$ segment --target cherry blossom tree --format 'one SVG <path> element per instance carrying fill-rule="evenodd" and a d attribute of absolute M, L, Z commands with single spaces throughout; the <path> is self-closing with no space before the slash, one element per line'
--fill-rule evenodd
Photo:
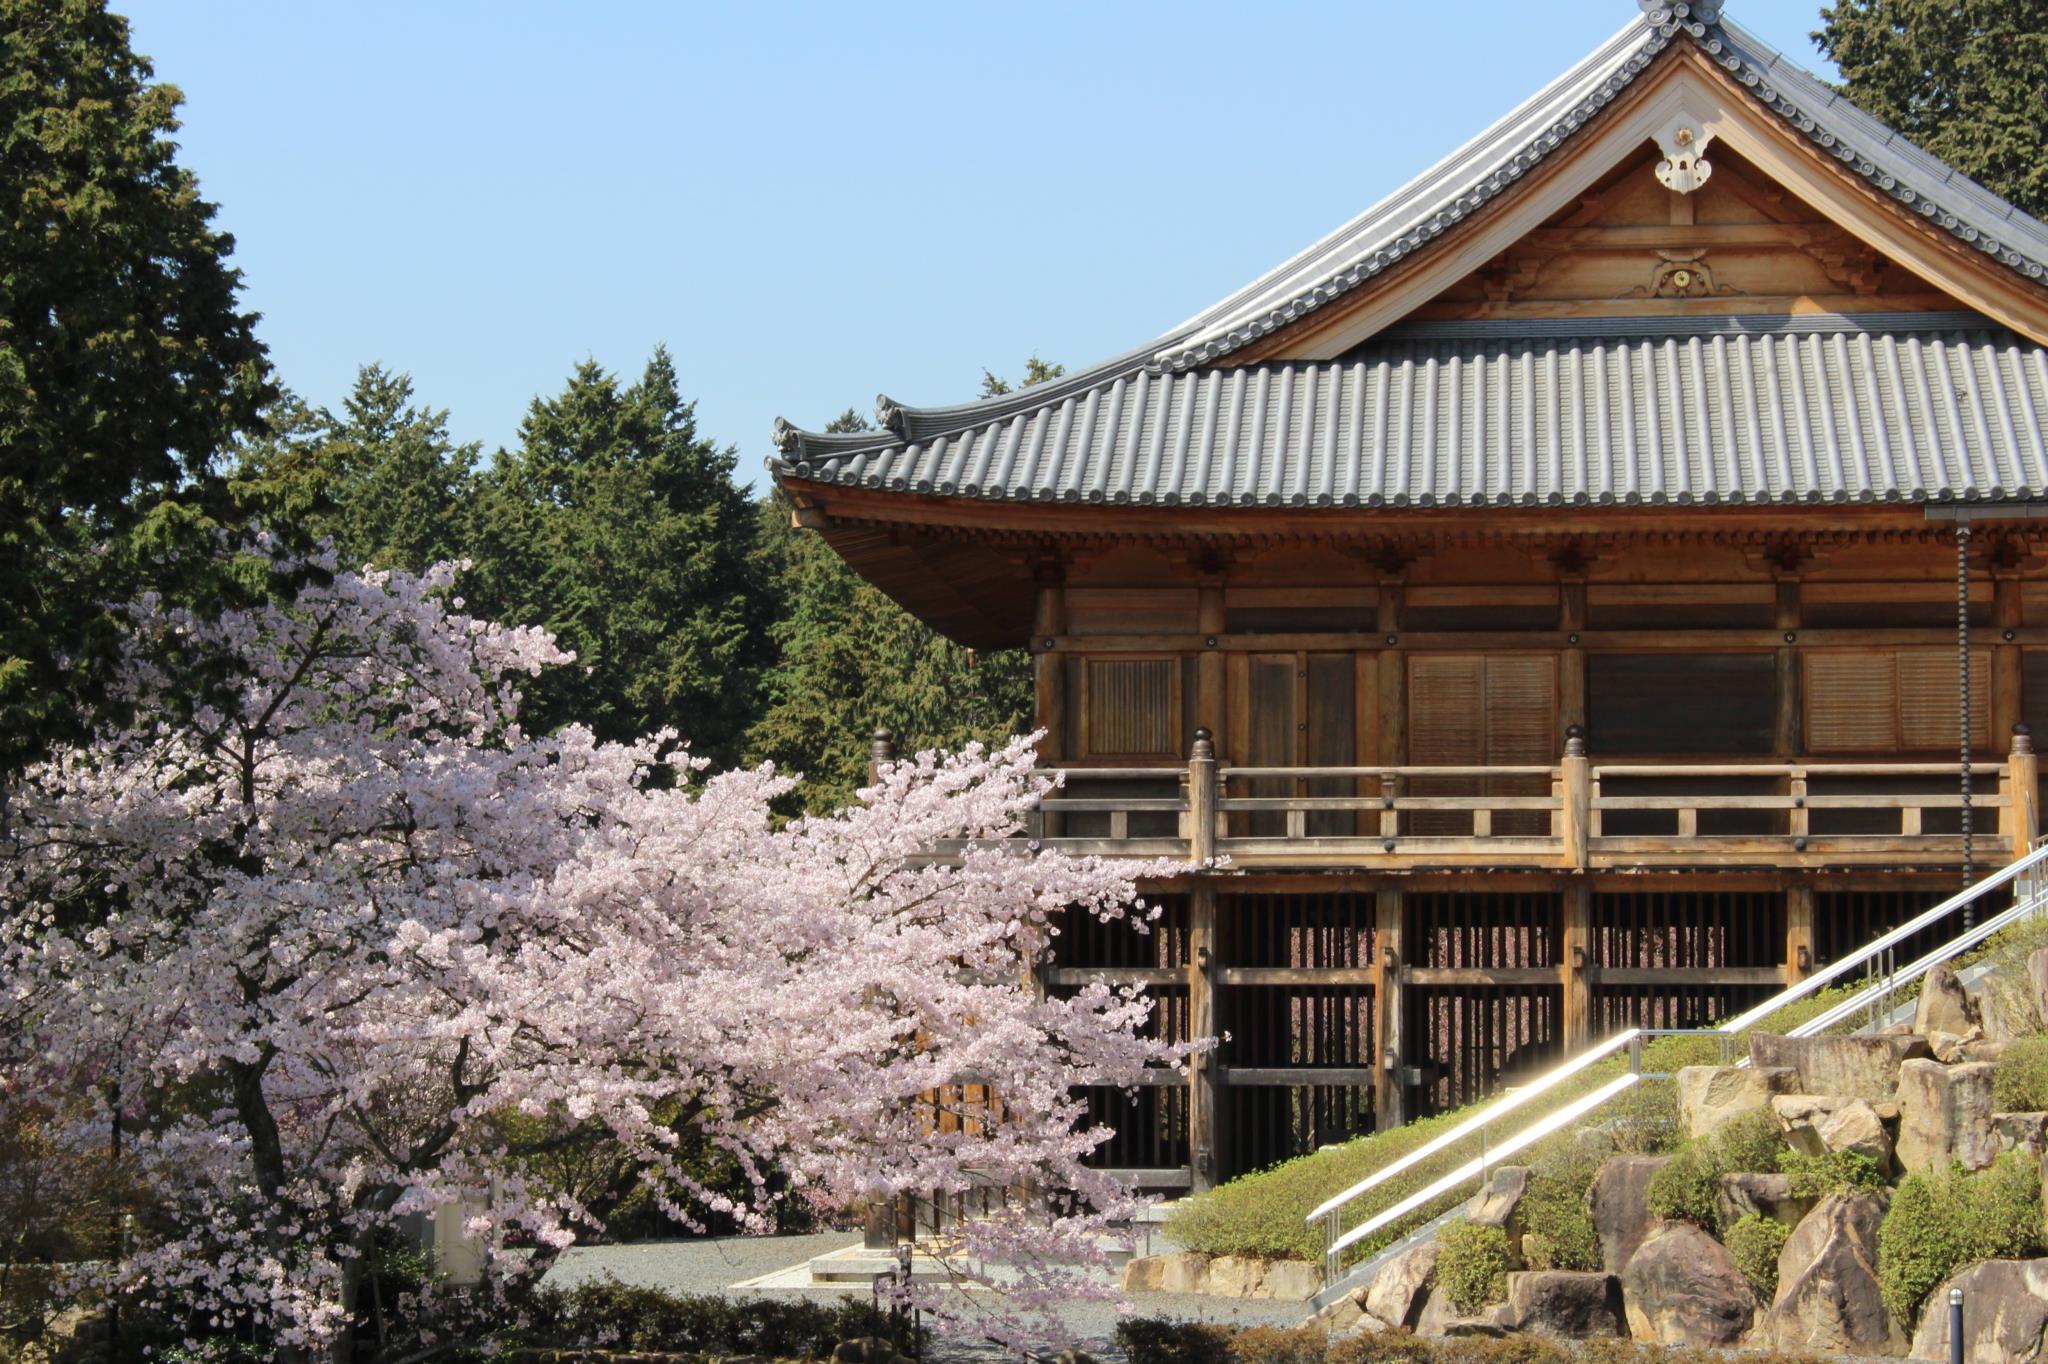
<path fill-rule="evenodd" d="M 485 1242 L 511 1244 L 499 1271 L 531 1276 L 638 1190 L 685 1226 L 711 1210 L 766 1229 L 784 1198 L 833 1205 L 988 1183 L 1062 1193 L 1076 1215 L 1053 1219 L 1029 1204 L 968 1229 L 958 1264 L 1026 1309 L 1083 1289 L 1104 1219 L 1129 1211 L 1125 1191 L 1082 1163 L 1102 1133 L 1080 1131 L 1076 1085 L 1128 1086 L 1185 1052 L 1143 1036 L 1151 1005 L 1140 991 L 1094 985 L 1062 998 L 1026 988 L 1068 906 L 1145 931 L 1132 877 L 1169 869 L 1057 856 L 1012 836 L 1042 787 L 1028 741 L 896 763 L 845 812 L 779 824 L 769 808 L 792 781 L 769 768 L 708 775 L 665 734 L 617 745 L 575 727 L 541 738 L 519 728 L 517 680 L 573 661 L 544 634 L 466 617 L 447 564 L 421 575 L 319 572 L 287 602 L 208 618 L 148 601 L 130 610 L 125 686 L 134 719 L 31 770 L 6 797 L 0 883 L 0 1021 L 34 1042 L 17 1087 L 116 1094 L 127 1149 L 149 1175 L 165 1212 L 109 1270 L 123 1287 L 184 1320 L 269 1341 L 280 1358 L 363 1358 L 353 1328 L 367 1255 L 401 1216 L 460 1202 Z M 570 1196 L 528 1178 L 526 1156 L 581 1143 L 609 1145 L 613 1178 Z M 929 1095 L 967 1081 L 1000 1095 L 1000 1120 L 929 1121 Z M 679 1151 L 709 1142 L 737 1161 L 754 1193 L 737 1199 L 696 1181 Z M 992 1330 L 1014 1343 L 1027 1322 L 1004 1315 Z"/>

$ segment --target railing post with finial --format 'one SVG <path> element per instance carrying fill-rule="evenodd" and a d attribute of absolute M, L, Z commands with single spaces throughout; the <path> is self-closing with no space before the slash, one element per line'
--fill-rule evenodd
<path fill-rule="evenodd" d="M 1574 724 L 1567 727 L 1565 749 L 1561 764 L 1563 866 L 1569 869 L 1585 870 L 1589 864 L 1590 791 L 1590 761 L 1587 755 L 1584 727 Z"/>
<path fill-rule="evenodd" d="M 893 733 L 885 728 L 878 728 L 872 732 L 867 770 L 867 780 L 870 785 L 878 780 L 883 767 L 895 761 L 896 755 Z"/>
<path fill-rule="evenodd" d="M 2038 759 L 2032 744 L 2030 727 L 2023 723 L 2014 723 L 2006 776 L 2007 813 L 2011 856 L 2016 860 L 2026 855 L 2040 834 L 2038 790 Z"/>
<path fill-rule="evenodd" d="M 1187 769 L 1188 836 L 1190 861 L 1205 865 L 1216 856 L 1218 788 L 1218 774 L 1211 731 L 1204 727 L 1196 729 Z"/>

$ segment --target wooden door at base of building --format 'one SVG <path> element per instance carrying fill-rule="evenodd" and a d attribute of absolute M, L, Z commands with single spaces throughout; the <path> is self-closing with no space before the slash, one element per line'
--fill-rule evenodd
<path fill-rule="evenodd" d="M 1229 730 L 1232 765 L 1255 767 L 1343 767 L 1358 764 L 1359 700 L 1365 689 L 1361 662 L 1355 654 L 1300 652 L 1239 654 L 1232 674 L 1233 712 Z M 1349 779 L 1265 777 L 1232 783 L 1231 795 L 1264 798 L 1351 796 L 1357 793 L 1358 783 Z M 1275 810 L 1236 816 L 1231 825 L 1232 836 L 1282 837 L 1287 835 L 1287 813 Z M 1302 831 L 1316 837 L 1351 835 L 1358 826 L 1357 816 L 1345 811 L 1307 813 Z"/>
<path fill-rule="evenodd" d="M 1558 760 L 1558 660 L 1556 654 L 1417 654 L 1408 658 L 1408 766 L 1462 767 L 1554 766 Z M 1541 775 L 1411 777 L 1407 788 L 1413 795 L 1549 795 L 1550 779 Z M 1422 836 L 1464 836 L 1473 833 L 1473 815 L 1462 811 L 1416 811 L 1407 818 L 1405 832 Z M 1498 811 L 1492 818 L 1492 833 L 1509 836 L 1543 836 L 1550 833 L 1548 814 L 1538 811 Z"/>

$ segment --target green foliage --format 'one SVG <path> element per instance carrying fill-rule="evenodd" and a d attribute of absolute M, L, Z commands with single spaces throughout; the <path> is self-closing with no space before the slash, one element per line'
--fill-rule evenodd
<path fill-rule="evenodd" d="M 1838 1193 L 1871 1192 L 1883 1189 L 1886 1185 L 1884 1170 L 1873 1157 L 1854 1151 L 1831 1151 L 1817 1156 L 1787 1150 L 1780 1166 L 1788 1176 L 1791 1193 L 1798 1198 L 1824 1198 Z"/>
<path fill-rule="evenodd" d="M 1328 1364 L 1429 1364 L 1437 1358 L 1437 1346 L 1415 1335 L 1404 1326 L 1387 1330 L 1363 1333 L 1333 1342 L 1327 1356 Z"/>
<path fill-rule="evenodd" d="M 1845 92 L 1854 103 L 1939 158 L 2037 216 L 2048 211 L 2048 15 L 2048 0 L 1841 0 L 1821 11 L 1823 27 L 1813 37 L 1823 53 L 1840 67 Z"/>
<path fill-rule="evenodd" d="M 473 577 L 464 587 L 473 609 L 490 618 L 545 626 L 577 654 L 579 667 L 551 670 L 528 685 L 524 723 L 542 732 L 572 721 L 588 725 L 603 739 L 623 739 L 666 727 L 678 728 L 694 753 L 724 765 L 736 759 L 767 655 L 768 596 L 753 553 L 756 513 L 734 482 L 735 454 L 697 435 L 693 404 L 683 400 L 669 355 L 657 349 L 638 382 L 624 384 L 591 361 L 579 366 L 559 396 L 535 400 L 520 428 L 520 443 L 477 479 Z"/>
<path fill-rule="evenodd" d="M 797 796 L 804 809 L 820 811 L 844 806 L 865 781 L 871 737 L 878 728 L 891 731 L 902 754 L 933 746 L 956 748 L 974 740 L 994 744 L 1031 728 L 1034 710 L 1031 659 L 1020 649 L 978 655 L 945 639 L 852 571 L 821 534 L 792 527 L 792 506 L 779 490 L 760 504 L 756 571 L 783 605 L 769 630 L 778 656 L 763 678 L 760 715 L 745 736 L 748 761 L 768 760 L 803 775 Z M 868 424 L 850 410 L 828 425 L 831 431 L 864 431 Z"/>
<path fill-rule="evenodd" d="M 1046 362 L 1034 352 L 1026 361 L 1022 384 L 1013 386 L 1011 382 L 994 374 L 992 370 L 984 369 L 980 397 L 989 398 L 1010 394 L 1017 387 L 1028 387 L 1045 381 L 1063 376 L 1066 372 L 1064 365 Z"/>
<path fill-rule="evenodd" d="M 2033 1112 L 2048 1110 L 2048 1036 L 2018 1039 L 2008 1044 L 2000 1058 L 1993 1076 L 1993 1103 L 1996 1110 L 2003 1112 Z"/>
<path fill-rule="evenodd" d="M 1792 1230 L 1776 1220 L 1751 1213 L 1740 1218 L 1726 1232 L 1724 1242 L 1736 1266 L 1751 1286 L 1759 1302 L 1769 1303 L 1775 1299 L 1777 1291 L 1779 1255 Z"/>
<path fill-rule="evenodd" d="M 158 582 L 150 539 L 192 544 L 210 530 L 217 504 L 209 461 L 239 433 L 254 430 L 270 393 L 264 351 L 239 300 L 240 273 L 228 265 L 234 240 L 213 227 L 214 209 L 175 158 L 180 94 L 131 49 L 128 24 L 98 0 L 0 0 L 0 772 L 77 723 L 80 702 L 95 700 L 113 635 L 103 604 Z"/>
<path fill-rule="evenodd" d="M 1230 1341 L 1228 1358 L 1236 1364 L 1324 1364 L 1328 1347 L 1328 1335 L 1321 1328 L 1313 1326 L 1290 1328 L 1271 1326 L 1254 1326 L 1240 1329 Z"/>
<path fill-rule="evenodd" d="M 1717 1164 L 1723 1172 L 1773 1173 L 1779 1171 L 1783 1159 L 1790 1154 L 1781 1128 L 1769 1110 L 1759 1109 L 1734 1117 L 1713 1132 L 1712 1139 Z"/>
<path fill-rule="evenodd" d="M 1470 1314 L 1506 1298 L 1508 1273 L 1513 1261 L 1512 1244 L 1503 1228 L 1460 1222 L 1443 1229 L 1438 1238 L 1440 1251 L 1436 1266 L 1437 1282 L 1459 1313 Z"/>
<path fill-rule="evenodd" d="M 604 1341 L 614 1350 L 823 1358 L 830 1355 L 839 1341 L 864 1337 L 889 1338 L 902 1352 L 915 1354 L 921 1344 L 906 1325 L 871 1303 L 844 1296 L 835 1303 L 795 1300 L 675 1295 L 658 1289 L 630 1286 L 608 1278 L 565 1289 L 544 1287 L 530 1295 L 516 1344 L 527 1347 L 566 1349 Z"/>
<path fill-rule="evenodd" d="M 2040 1171 L 2033 1158 L 2022 1151 L 2004 1153 L 1989 1169 L 1972 1174 L 1955 1165 L 1943 1172 L 1908 1175 L 1898 1186 L 1879 1231 L 1879 1281 L 1885 1304 L 1896 1321 L 1912 1323 L 1924 1298 L 1962 1266 L 1987 1258 L 2021 1258 L 2040 1254 L 2044 1248 Z"/>
<path fill-rule="evenodd" d="M 1115 1328 L 1115 1341 L 1131 1364 L 1213 1364 L 1227 1357 L 1232 1334 L 1231 1328 L 1211 1323 L 1154 1318 L 1135 1317 L 1120 1320 Z"/>
<path fill-rule="evenodd" d="M 1577 1271 L 1597 1271 L 1601 1266 L 1601 1248 L 1591 1215 L 1587 1195 L 1600 1162 L 1595 1147 L 1575 1137 L 1555 1145 L 1532 1165 L 1528 1184 L 1518 1209 L 1524 1222 L 1523 1255 L 1531 1268 Z"/>
<path fill-rule="evenodd" d="M 1695 1144 L 1680 1150 L 1653 1174 L 1647 1189 L 1647 1205 L 1652 1217 L 1689 1222 L 1711 1230 L 1715 1224 L 1715 1199 L 1720 1171 L 1710 1150 L 1703 1144 Z"/>

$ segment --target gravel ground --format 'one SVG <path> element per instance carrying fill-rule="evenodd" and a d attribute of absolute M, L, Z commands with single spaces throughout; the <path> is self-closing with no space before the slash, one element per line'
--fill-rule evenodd
<path fill-rule="evenodd" d="M 819 1254 L 857 1243 L 858 1233 L 841 1231 L 803 1236 L 734 1237 L 635 1243 L 631 1245 L 571 1248 L 549 1273 L 547 1282 L 565 1286 L 610 1275 L 626 1283 L 691 1294 L 729 1293 L 732 1285 L 802 1263 Z M 1304 1304 L 1230 1299 L 1205 1296 L 1148 1294 L 1133 1303 L 1143 1314 L 1244 1324 L 1299 1325 L 1307 1316 Z M 1080 1303 L 1062 1310 L 1062 1318 L 1089 1351 L 1105 1362 L 1123 1358 L 1110 1342 L 1118 1314 L 1114 1303 Z M 927 1364 L 975 1364 L 1007 1358 L 990 1347 L 940 1340 L 927 1355 Z M 770 1290 L 759 1295 L 786 1298 L 800 1296 L 829 1300 L 857 1290 L 841 1287 Z"/>

